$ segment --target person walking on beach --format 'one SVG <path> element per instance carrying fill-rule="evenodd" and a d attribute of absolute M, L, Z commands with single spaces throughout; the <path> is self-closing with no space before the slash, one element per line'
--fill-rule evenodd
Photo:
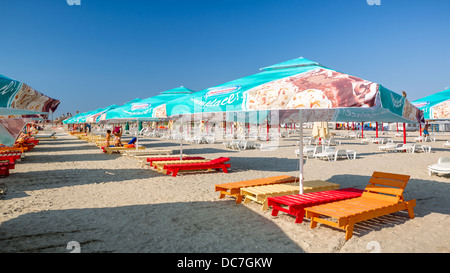
<path fill-rule="evenodd" d="M 425 125 L 423 131 L 423 137 L 425 137 L 429 136 L 429 132 L 428 131 L 429 125 Z"/>
<path fill-rule="evenodd" d="M 116 127 L 115 132 L 114 130 L 115 142 L 115 147 L 122 147 L 121 138 L 122 132 L 122 128 L 120 127 Z"/>

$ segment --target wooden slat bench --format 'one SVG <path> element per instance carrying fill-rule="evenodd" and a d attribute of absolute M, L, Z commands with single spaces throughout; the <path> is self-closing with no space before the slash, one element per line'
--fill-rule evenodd
<path fill-rule="evenodd" d="M 291 183 L 299 181 L 298 177 L 291 176 L 287 175 L 283 175 L 279 176 L 269 177 L 249 180 L 227 183 L 215 185 L 215 190 L 220 192 L 219 198 L 223 198 L 227 195 L 236 197 L 236 203 L 241 203 L 243 197 L 240 192 L 241 188 L 258 186 L 274 184 Z"/>
<path fill-rule="evenodd" d="M 268 207 L 272 207 L 272 216 L 277 216 L 279 211 L 287 213 L 296 217 L 295 223 L 302 223 L 305 213 L 305 208 L 312 206 L 329 202 L 339 201 L 340 200 L 359 197 L 363 192 L 363 190 L 352 188 L 344 188 L 346 189 L 331 190 L 312 192 L 301 194 L 290 195 L 275 197 L 269 197 L 267 201 Z"/>
<path fill-rule="evenodd" d="M 406 209 L 410 218 L 414 219 L 414 213 L 413 208 L 416 204 L 415 200 L 407 201 L 404 200 L 403 193 L 410 176 L 406 175 L 378 172 L 374 172 L 365 191 L 360 197 L 311 207 L 305 209 L 306 213 L 306 217 L 311 219 L 311 228 L 315 228 L 319 222 L 320 223 L 345 230 L 345 239 L 348 240 L 352 237 L 353 233 L 354 224 L 363 221 L 389 214 Z M 320 218 L 322 216 L 327 218 Z"/>
<path fill-rule="evenodd" d="M 290 195 L 297 194 L 299 193 L 299 185 L 292 185 L 277 184 L 273 185 L 269 185 L 249 187 L 241 188 L 240 194 L 245 197 L 244 203 L 248 203 L 252 200 L 262 204 L 262 210 L 268 210 L 268 205 L 267 198 L 270 197 Z M 314 181 L 304 181 L 303 186 L 303 193 L 322 191 L 339 189 L 339 184 L 332 183 L 324 181 L 316 180 Z"/>

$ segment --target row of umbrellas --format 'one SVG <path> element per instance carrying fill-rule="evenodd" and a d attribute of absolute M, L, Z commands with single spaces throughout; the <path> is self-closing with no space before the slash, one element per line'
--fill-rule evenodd
<path fill-rule="evenodd" d="M 379 122 L 424 123 L 424 111 L 413 105 L 406 97 L 391 91 L 380 84 L 365 80 L 324 66 L 316 62 L 301 57 L 288 61 L 262 68 L 260 72 L 255 74 L 231 81 L 196 92 L 182 87 L 164 92 L 157 96 L 142 100 L 136 100 L 119 107 L 116 105 L 77 115 L 63 122 L 69 124 L 87 120 L 98 122 L 119 121 L 168 120 L 189 121 L 193 120 L 214 121 L 242 121 L 252 123 L 260 123 L 265 120 L 274 123 L 295 123 L 328 121 L 335 122 Z M 300 153 L 300 192 L 303 192 L 303 157 Z M 299 126 L 301 139 L 303 136 L 303 126 Z"/>
<path fill-rule="evenodd" d="M 60 103 L 60 101 L 49 97 L 35 90 L 26 84 L 0 74 L 0 143 L 9 147 L 14 145 L 15 141 L 27 122 L 36 119 L 40 119 L 48 117 L 48 115 L 56 110 Z"/>

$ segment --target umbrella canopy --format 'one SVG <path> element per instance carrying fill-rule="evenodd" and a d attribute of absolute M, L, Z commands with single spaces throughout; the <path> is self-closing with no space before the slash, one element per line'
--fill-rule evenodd
<path fill-rule="evenodd" d="M 100 108 L 96 110 L 94 110 L 94 112 L 82 118 L 81 120 L 85 120 L 85 122 L 90 123 L 95 123 L 100 119 L 101 115 L 107 112 L 108 111 L 116 108 L 120 106 L 118 105 L 112 105 L 104 108 Z"/>
<path fill-rule="evenodd" d="M 0 74 L 0 107 L 22 109 L 40 112 L 54 112 L 57 108 L 60 103 L 60 101 L 49 97 L 33 89 L 24 83 L 14 80 Z"/>
<path fill-rule="evenodd" d="M 162 92 L 158 95 L 146 99 L 138 100 L 134 100 L 122 106 L 108 111 L 101 115 L 99 121 L 116 121 L 147 120 L 157 120 L 161 117 L 166 117 L 165 108 L 164 104 L 170 101 L 193 93 L 193 91 L 184 87 L 179 87 L 173 89 Z"/>
<path fill-rule="evenodd" d="M 298 109 L 309 109 L 305 113 L 306 121 L 371 121 L 394 122 L 420 122 L 423 118 L 423 112 L 416 108 L 404 97 L 387 89 L 381 85 L 325 67 L 313 61 L 303 58 L 297 58 L 286 62 L 262 68 L 262 72 L 235 80 L 200 91 L 166 104 L 166 111 L 168 116 L 174 116 L 186 114 L 204 113 L 245 112 L 249 115 L 254 111 L 281 110 L 279 119 L 286 120 L 292 119 L 298 121 Z"/>
<path fill-rule="evenodd" d="M 16 140 L 26 123 L 23 119 L 0 119 L 0 143 L 8 147 L 9 147 L 13 146 Z"/>
<path fill-rule="evenodd" d="M 450 86 L 446 90 L 427 96 L 417 100 L 413 101 L 412 104 L 423 111 L 425 120 L 450 120 Z"/>
<path fill-rule="evenodd" d="M 197 92 L 184 98 L 170 102 L 166 106 L 167 115 L 175 117 L 191 116 L 200 113 L 208 118 L 216 116 L 223 116 L 223 112 L 244 112 L 249 113 L 261 110 L 266 113 L 270 110 L 274 110 L 281 123 L 297 120 L 300 124 L 300 138 L 304 137 L 302 122 L 319 121 L 375 121 L 416 123 L 423 121 L 423 112 L 416 108 L 404 97 L 385 88 L 379 84 L 358 78 L 323 66 L 313 61 L 301 57 L 281 63 L 262 68 L 262 72 Z M 299 192 L 303 194 L 303 149 L 300 149 L 299 171 L 300 185 Z"/>

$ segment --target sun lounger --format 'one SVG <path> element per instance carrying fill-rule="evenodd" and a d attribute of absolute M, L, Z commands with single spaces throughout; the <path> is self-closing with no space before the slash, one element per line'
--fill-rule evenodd
<path fill-rule="evenodd" d="M 165 169 L 167 174 L 172 174 L 173 177 L 175 177 L 179 171 L 198 170 L 218 169 L 222 169 L 224 173 L 228 173 L 228 169 L 231 165 L 224 162 L 226 162 L 230 160 L 230 159 L 226 157 L 221 157 L 216 159 L 215 159 L 208 162 L 200 163 L 190 163 L 184 164 L 168 165 L 164 165 L 163 169 Z"/>
<path fill-rule="evenodd" d="M 378 147 L 380 151 L 395 151 L 397 147 L 397 144 L 393 143 L 388 143 L 384 145 L 382 145 Z"/>
<path fill-rule="evenodd" d="M 179 155 L 178 157 L 158 157 L 152 158 L 148 157 L 147 160 L 151 167 L 153 162 L 164 161 L 180 161 L 180 159 Z M 205 159 L 204 157 L 194 156 L 183 156 L 182 158 L 181 156 L 181 160 L 201 160 Z"/>
<path fill-rule="evenodd" d="M 447 147 L 446 148 L 450 147 L 450 141 L 447 140 L 447 142 L 443 144 L 443 147 Z"/>
<path fill-rule="evenodd" d="M 363 221 L 400 211 L 407 210 L 410 218 L 414 218 L 414 214 L 413 207 L 416 205 L 415 200 L 405 201 L 403 195 L 404 190 L 410 177 L 409 175 L 404 175 L 379 172 L 374 172 L 364 193 L 359 197 L 346 200 L 329 203 L 311 207 L 305 209 L 307 218 L 311 219 L 311 228 L 315 228 L 319 223 L 346 230 L 345 239 L 348 240 L 352 237 L 353 233 L 354 224 Z M 337 219 L 335 221 L 329 219 Z M 320 218 L 322 216 L 327 218 Z"/>
<path fill-rule="evenodd" d="M 346 189 L 329 190 L 299 194 L 275 197 L 268 197 L 268 206 L 273 208 L 272 211 L 272 216 L 277 216 L 280 211 L 287 213 L 296 217 L 295 223 L 302 223 L 305 213 L 305 208 L 321 204 L 359 197 L 363 194 L 363 190 L 351 188 L 344 188 Z"/>
<path fill-rule="evenodd" d="M 433 173 L 440 174 L 449 174 L 450 172 L 450 158 L 446 157 L 440 157 L 437 164 L 435 164 L 428 166 L 429 173 L 430 177 Z"/>
<path fill-rule="evenodd" d="M 172 150 L 162 149 L 148 149 L 136 150 L 135 147 L 133 151 L 133 149 L 126 150 L 121 154 L 128 156 L 132 156 L 145 155 L 149 156 L 154 155 L 168 155 L 172 154 L 173 151 Z"/>
<path fill-rule="evenodd" d="M 157 171 L 166 173 L 166 169 L 168 169 L 164 167 L 166 166 L 178 164 L 184 164 L 199 163 L 203 163 L 211 161 L 207 159 L 205 159 L 179 160 L 180 159 L 176 160 L 158 161 L 153 161 L 150 165 L 150 167 L 156 169 Z"/>
<path fill-rule="evenodd" d="M 12 164 L 16 164 L 14 163 L 18 160 L 20 160 L 21 156 L 19 155 L 0 155 L 0 161 L 4 161 L 6 160 L 10 162 Z"/>
<path fill-rule="evenodd" d="M 103 147 L 103 151 L 106 153 L 111 154 L 115 152 L 119 153 L 123 153 L 125 151 L 136 150 L 136 147 L 129 148 L 123 147 Z M 138 149 L 146 149 L 146 147 L 144 146 L 139 146 Z"/>
<path fill-rule="evenodd" d="M 291 176 L 287 175 L 283 175 L 279 176 L 269 177 L 264 178 L 248 180 L 221 184 L 215 185 L 215 190 L 220 192 L 219 198 L 223 198 L 227 195 L 236 197 L 236 203 L 240 203 L 243 197 L 240 192 L 241 188 L 257 186 L 276 184 L 288 183 L 299 182 L 298 177 Z"/>
<path fill-rule="evenodd" d="M 244 203 L 248 203 L 252 200 L 262 204 L 261 210 L 268 210 L 268 204 L 267 199 L 270 197 L 290 195 L 297 194 L 299 193 L 299 185 L 283 184 L 276 184 L 272 185 L 267 185 L 250 187 L 240 188 L 240 194 L 245 197 Z M 332 183 L 324 181 L 304 181 L 303 188 L 303 193 L 339 189 L 339 184 Z"/>
<path fill-rule="evenodd" d="M 53 133 L 49 135 L 42 135 L 38 134 L 34 136 L 37 139 L 54 139 L 58 138 L 56 136 L 56 132 Z"/>

